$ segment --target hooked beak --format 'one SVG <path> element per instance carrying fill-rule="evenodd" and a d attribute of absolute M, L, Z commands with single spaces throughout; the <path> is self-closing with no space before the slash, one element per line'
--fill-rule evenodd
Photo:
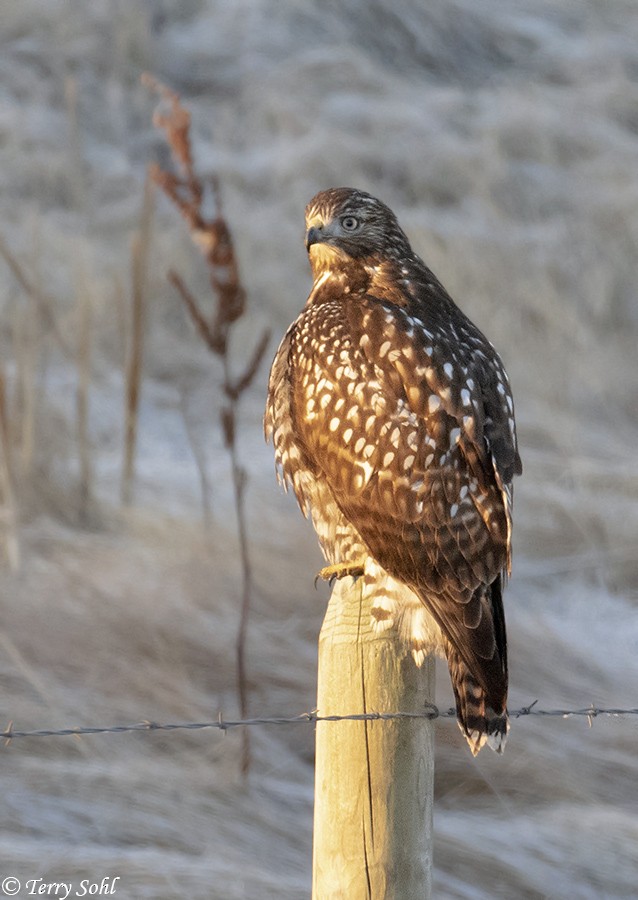
<path fill-rule="evenodd" d="M 311 245 L 322 242 L 324 239 L 323 231 L 321 227 L 312 226 L 308 230 L 306 234 L 305 242 L 306 248 L 309 252 Z"/>

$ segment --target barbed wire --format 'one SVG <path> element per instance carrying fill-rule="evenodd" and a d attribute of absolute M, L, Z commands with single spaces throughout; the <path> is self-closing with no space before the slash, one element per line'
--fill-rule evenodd
<path fill-rule="evenodd" d="M 405 719 L 421 719 L 456 718 L 455 709 L 443 711 L 431 704 L 422 712 L 371 712 L 359 714 L 335 715 L 321 715 L 316 711 L 290 716 L 275 716 L 246 719 L 224 719 L 221 712 L 216 720 L 202 722 L 162 723 L 145 720 L 137 723 L 107 726 L 81 726 L 58 729 L 19 730 L 14 728 L 11 721 L 0 734 L 7 744 L 16 739 L 34 737 L 38 738 L 162 731 L 197 730 L 215 729 L 225 731 L 240 727 L 248 727 L 260 725 L 270 725 L 274 726 L 346 721 L 369 721 Z M 594 717 L 611 717 L 638 716 L 638 708 L 606 708 L 591 706 L 578 709 L 537 709 L 538 700 L 528 705 L 509 712 L 509 716 L 516 719 L 529 716 L 570 718 L 575 717 L 586 717 L 591 727 Z"/>

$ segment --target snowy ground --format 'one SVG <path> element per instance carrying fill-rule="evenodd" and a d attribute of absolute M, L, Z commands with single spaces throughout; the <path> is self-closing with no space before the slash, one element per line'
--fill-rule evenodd
<path fill-rule="evenodd" d="M 74 347 L 82 298 L 90 298 L 93 343 L 90 406 L 94 498 L 81 518 L 75 428 L 76 366 L 63 355 L 1 259 L 0 340 L 12 427 L 21 566 L 0 574 L 3 600 L 0 633 L 0 722 L 27 729 L 156 721 L 198 721 L 236 715 L 234 645 L 241 589 L 227 462 L 216 426 L 218 371 L 193 332 L 164 277 L 170 264 L 205 298 L 206 274 L 174 210 L 157 200 L 135 503 L 120 507 L 126 302 L 130 292 L 130 245 L 139 221 L 145 165 L 160 149 L 149 122 L 154 102 L 138 81 L 145 68 L 180 91 L 193 111 L 200 166 L 219 175 L 252 309 L 235 344 L 240 359 L 267 322 L 277 338 L 305 300 L 310 281 L 301 238 L 303 206 L 317 189 L 343 183 L 367 189 L 392 205 L 421 255 L 502 352 L 514 385 L 525 474 L 517 485 L 514 572 L 507 596 L 513 708 L 537 699 L 541 707 L 636 706 L 638 482 L 634 462 L 638 431 L 638 304 L 634 274 L 638 235 L 638 8 L 633 2 L 456 0 L 283 3 L 279 0 L 91 0 L 4 0 L 0 28 L 0 234 L 37 289 L 50 297 L 58 330 Z M 122 897 L 301 898 L 309 894 L 313 773 L 311 726 L 252 728 L 254 766 L 247 786 L 237 774 L 239 735 L 206 731 L 16 740 L 2 750 L 1 874 L 54 882 L 120 876 Z M 634 896 L 638 877 L 638 717 L 619 719 L 523 719 L 514 721 L 506 755 L 470 757 L 454 722 L 441 721 L 437 730 L 436 897 L 620 898 Z M 248 643 L 251 708 L 254 715 L 293 715 L 313 708 L 316 646 L 326 595 L 311 588 L 319 557 L 311 530 L 274 482 L 271 451 L 261 441 L 265 370 L 242 408 L 241 454 L 251 473 L 248 501 L 256 593 Z M 16 385 L 30 353 L 36 380 L 36 428 L 31 456 Z M 198 473 L 179 404 L 186 397 L 189 426 L 208 462 L 213 523 L 203 528 Z M 451 702 L 443 671 L 436 690 L 441 707 Z"/>

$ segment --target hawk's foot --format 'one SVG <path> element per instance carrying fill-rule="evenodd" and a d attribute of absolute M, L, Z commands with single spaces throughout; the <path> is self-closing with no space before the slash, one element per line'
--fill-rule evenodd
<path fill-rule="evenodd" d="M 322 568 L 317 575 L 315 579 L 315 587 L 319 578 L 329 582 L 331 588 L 335 580 L 350 576 L 356 579 L 364 573 L 365 558 L 362 559 L 346 563 L 339 563 Z"/>

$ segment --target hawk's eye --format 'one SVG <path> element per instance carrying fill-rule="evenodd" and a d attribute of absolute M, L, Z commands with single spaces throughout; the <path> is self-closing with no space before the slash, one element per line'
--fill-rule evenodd
<path fill-rule="evenodd" d="M 348 215 L 341 218 L 341 225 L 345 231 L 353 232 L 358 228 L 360 224 L 360 220 L 354 216 Z"/>

